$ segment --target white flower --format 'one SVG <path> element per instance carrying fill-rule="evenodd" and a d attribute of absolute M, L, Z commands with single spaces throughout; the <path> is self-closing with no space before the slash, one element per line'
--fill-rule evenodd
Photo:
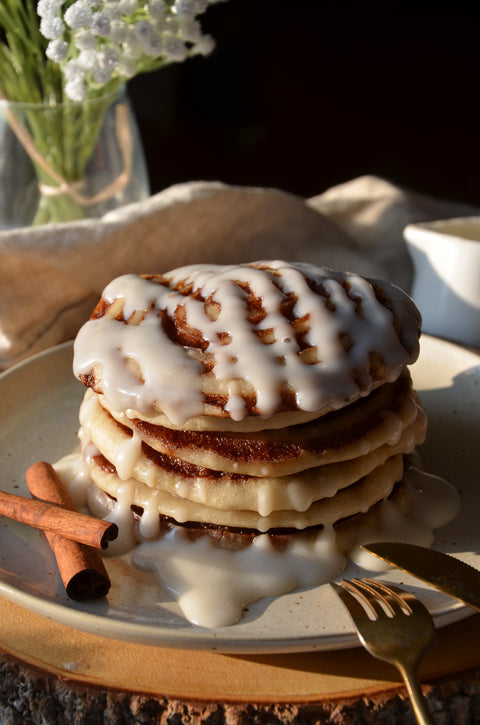
<path fill-rule="evenodd" d="M 92 70 L 92 77 L 95 82 L 101 84 L 107 83 L 110 79 L 118 63 L 118 57 L 115 51 L 110 48 L 105 48 L 98 52 L 96 56 L 96 62 L 94 67 Z"/>
<path fill-rule="evenodd" d="M 86 95 L 86 83 L 81 79 L 76 79 L 67 82 L 65 86 L 65 92 L 70 100 L 76 102 L 80 102 L 84 100 Z"/>
<path fill-rule="evenodd" d="M 148 0 L 145 7 L 146 10 L 152 18 L 161 18 L 164 16 L 166 9 L 166 5 L 165 0 Z"/>
<path fill-rule="evenodd" d="M 138 0 L 119 0 L 118 4 L 122 15 L 130 15 L 134 13 L 138 8 Z"/>
<path fill-rule="evenodd" d="M 177 35 L 179 31 L 182 20 L 176 16 L 172 15 L 167 15 L 161 20 L 154 20 L 154 25 L 158 30 L 162 32 L 166 32 L 172 35 Z"/>
<path fill-rule="evenodd" d="M 126 23 L 120 20 L 112 20 L 110 28 L 110 39 L 115 43 L 123 44 L 127 39 L 129 34 L 128 27 Z"/>
<path fill-rule="evenodd" d="M 110 20 L 106 14 L 100 11 L 93 13 L 91 20 L 90 27 L 91 31 L 96 35 L 105 37 L 109 35 L 111 25 Z"/>
<path fill-rule="evenodd" d="M 96 54 L 95 50 L 82 50 L 76 59 L 76 61 L 82 69 L 87 71 L 92 70 L 95 65 L 96 61 Z"/>
<path fill-rule="evenodd" d="M 141 42 L 136 35 L 133 27 L 128 27 L 128 37 L 122 45 L 123 53 L 127 58 L 132 59 L 137 59 L 141 57 L 143 53 L 143 47 Z"/>
<path fill-rule="evenodd" d="M 196 19 L 192 18 L 181 18 L 178 31 L 181 38 L 186 41 L 196 43 L 201 41 L 202 37 L 202 31 L 200 23 Z"/>
<path fill-rule="evenodd" d="M 40 31 L 43 36 L 47 39 L 51 40 L 56 39 L 61 37 L 64 31 L 65 26 L 62 20 L 59 16 L 46 15 L 41 18 L 40 25 Z"/>
<path fill-rule="evenodd" d="M 87 0 L 78 0 L 66 10 L 64 16 L 65 21 L 68 26 L 73 29 L 80 29 L 88 26 L 90 22 L 92 14 L 92 10 Z"/>
<path fill-rule="evenodd" d="M 208 0 L 175 0 L 175 1 L 172 7 L 173 12 L 180 16 L 188 16 L 192 17 L 196 15 L 204 12 L 208 6 Z"/>
<path fill-rule="evenodd" d="M 164 53 L 167 59 L 172 62 L 180 62 L 186 59 L 188 53 L 182 40 L 172 35 L 164 34 Z"/>
<path fill-rule="evenodd" d="M 102 11 L 109 19 L 112 22 L 121 20 L 122 14 L 120 5 L 120 1 L 115 2 L 111 0 L 111 2 L 105 2 L 102 8 Z"/>
<path fill-rule="evenodd" d="M 161 35 L 153 34 L 150 39 L 146 40 L 143 44 L 143 48 L 144 52 L 147 56 L 154 57 L 158 57 L 163 53 L 164 49 L 164 43 Z"/>
<path fill-rule="evenodd" d="M 97 39 L 95 35 L 89 30 L 84 30 L 82 29 L 74 34 L 73 39 L 74 44 L 78 49 L 83 50 L 92 50 L 96 48 L 97 44 Z"/>
<path fill-rule="evenodd" d="M 159 66 L 165 62 L 180 62 L 193 54 L 207 55 L 214 47 L 213 39 L 207 35 L 203 35 L 201 26 L 196 16 L 204 12 L 210 4 L 218 0 L 38 0 L 37 9 L 40 19 L 41 31 L 50 42 L 47 47 L 47 57 L 56 62 L 64 62 L 65 91 L 70 99 L 78 101 L 86 97 L 91 83 L 102 85 L 108 83 L 114 75 L 127 79 L 134 76 L 143 69 Z"/>
<path fill-rule="evenodd" d="M 64 41 L 60 39 L 53 39 L 48 45 L 46 51 L 46 56 L 50 59 L 56 62 L 60 62 L 64 60 L 67 56 L 68 52 L 68 44 Z"/>
<path fill-rule="evenodd" d="M 147 40 L 151 38 L 153 34 L 153 28 L 151 24 L 148 20 L 140 20 L 135 23 L 134 27 L 134 31 L 136 36 L 142 43 Z"/>
<path fill-rule="evenodd" d="M 137 71 L 137 64 L 135 59 L 129 58 L 122 54 L 120 57 L 117 68 L 117 72 L 122 76 L 128 79 L 136 75 Z"/>
<path fill-rule="evenodd" d="M 163 41 L 161 35 L 155 31 L 153 25 L 147 20 L 141 20 L 136 23 L 134 27 L 135 36 L 140 41 L 142 50 L 143 53 L 148 56 L 155 57 L 159 56 L 163 51 Z"/>
<path fill-rule="evenodd" d="M 86 73 L 85 69 L 78 63 L 77 59 L 70 59 L 66 64 L 64 68 L 64 73 L 65 77 L 68 82 L 74 82 L 80 80 L 84 80 Z"/>
<path fill-rule="evenodd" d="M 58 15 L 60 8 L 63 3 L 63 0 L 38 0 L 37 9 L 37 13 L 39 17 L 43 17 L 49 15 Z"/>
<path fill-rule="evenodd" d="M 193 53 L 198 55 L 207 56 L 212 52 L 215 47 L 215 41 L 211 36 L 207 35 L 203 35 L 195 44 L 193 48 Z"/>

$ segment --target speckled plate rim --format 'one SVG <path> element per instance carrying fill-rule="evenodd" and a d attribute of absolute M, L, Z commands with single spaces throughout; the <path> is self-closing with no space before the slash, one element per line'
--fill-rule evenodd
<path fill-rule="evenodd" d="M 328 585 L 262 600 L 251 605 L 243 619 L 232 627 L 209 630 L 186 623 L 173 602 L 164 599 L 138 603 L 138 575 L 125 559 L 107 559 L 106 564 L 112 579 L 112 588 L 107 601 L 79 604 L 67 598 L 51 558 L 51 554 L 42 533 L 3 518 L 0 528 L 0 594 L 27 609 L 61 623 L 85 631 L 121 640 L 158 646 L 219 651 L 230 653 L 258 653 L 340 649 L 357 646 L 358 641 L 345 611 Z M 420 359 L 412 368 L 413 378 L 429 416 L 429 435 L 421 453 L 427 469 L 445 475 L 460 489 L 463 503 L 460 517 L 437 533 L 436 547 L 454 554 L 480 569 L 480 535 L 475 517 L 480 505 L 480 489 L 476 492 L 473 471 L 477 453 L 475 432 L 480 426 L 480 356 L 444 340 L 423 336 Z M 36 355 L 0 375 L 0 466 L 3 490 L 28 495 L 23 472 L 36 460 L 57 460 L 75 447 L 79 403 L 84 389 L 71 373 L 72 343 L 68 342 Z M 393 568 L 378 577 L 384 580 L 399 583 L 417 594 L 431 611 L 438 627 L 449 624 L 473 613 L 470 609 Z M 342 576 L 362 576 L 366 573 L 351 564 Z M 144 592 L 151 590 L 151 584 L 143 578 Z M 41 575 L 47 565 L 48 577 Z"/>

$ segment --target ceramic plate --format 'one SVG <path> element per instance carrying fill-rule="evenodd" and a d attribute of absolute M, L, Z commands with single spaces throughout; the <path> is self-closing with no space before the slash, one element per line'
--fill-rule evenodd
<path fill-rule="evenodd" d="M 359 645 L 347 615 L 329 585 L 294 592 L 277 598 L 265 598 L 249 606 L 242 620 L 233 626 L 211 630 L 200 628 L 185 621 L 177 605 L 160 590 L 151 575 L 136 571 L 125 558 L 106 558 L 106 565 L 113 584 L 107 600 L 78 604 L 67 597 L 57 571 L 55 560 L 41 532 L 0 517 L 0 594 L 28 609 L 72 627 L 93 633 L 139 643 L 186 648 L 207 649 L 233 653 L 256 653 L 338 649 Z M 446 476 L 461 492 L 462 510 L 456 520 L 437 532 L 437 546 L 480 568 L 480 534 L 478 522 L 480 507 L 480 487 L 477 481 L 480 420 L 480 357 L 452 344 L 425 336 L 419 361 L 412 368 L 415 386 L 419 391 L 429 418 L 428 440 L 421 449 L 426 470 Z M 39 460 L 55 461 L 75 448 L 78 409 L 84 388 L 72 375 L 72 345 L 64 344 L 32 358 L 0 376 L 0 440 L 1 486 L 6 491 L 29 496 L 23 474 L 31 464 Z M 392 568 L 382 579 L 400 583 L 415 592 L 431 611 L 439 627 L 473 613 L 470 609 Z M 351 565 L 342 576 L 364 576 L 365 572 Z"/>

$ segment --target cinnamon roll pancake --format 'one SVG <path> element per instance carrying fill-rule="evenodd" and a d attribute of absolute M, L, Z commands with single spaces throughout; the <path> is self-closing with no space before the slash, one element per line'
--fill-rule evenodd
<path fill-rule="evenodd" d="M 82 327 L 75 342 L 74 372 L 87 388 L 80 413 L 80 435 L 85 463 L 96 488 L 91 498 L 93 508 L 100 495 L 107 507 L 128 489 L 130 505 L 136 516 L 154 515 L 159 525 L 152 535 L 161 535 L 165 522 L 215 537 L 228 530 L 247 542 L 258 533 L 293 537 L 310 530 L 349 530 L 349 546 L 352 531 L 361 530 L 373 509 L 401 492 L 403 511 L 410 506 L 403 482 L 408 457 L 425 438 L 426 420 L 407 368 L 419 354 L 420 316 L 411 298 L 391 284 L 307 264 L 267 261 L 235 266 L 194 265 L 163 274 L 121 276 L 107 286 L 89 321 Z"/>
<path fill-rule="evenodd" d="M 227 266 L 193 265 L 162 274 L 120 276 L 106 287 L 91 317 L 78 333 L 74 348 L 74 373 L 87 387 L 80 411 L 82 473 L 89 489 L 85 497 L 92 514 L 115 521 L 123 533 L 120 552 L 130 551 L 133 566 L 154 573 L 162 589 L 173 594 L 188 621 L 214 628 L 236 622 L 249 601 L 327 582 L 342 572 L 349 558 L 363 567 L 361 543 L 394 538 L 428 546 L 433 542 L 433 531 L 457 515 L 459 496 L 446 481 L 419 471 L 417 448 L 426 437 L 426 419 L 407 367 L 418 358 L 421 318 L 412 300 L 401 290 L 388 283 L 313 265 L 274 261 Z"/>
<path fill-rule="evenodd" d="M 291 424 L 314 418 L 354 402 L 382 384 L 396 380 L 404 367 L 418 357 L 420 316 L 411 299 L 396 287 L 350 274 L 307 265 L 269 262 L 244 265 L 219 267 L 207 265 L 180 268 L 164 275 L 122 276 L 108 285 L 91 319 L 77 335 L 75 371 L 86 385 L 105 396 L 111 411 L 135 410 L 140 416 L 160 413 L 175 426 L 184 425 L 190 430 L 197 417 L 220 418 L 236 422 L 238 431 L 253 421 L 258 428 L 273 428 L 275 415 L 289 411 Z"/>

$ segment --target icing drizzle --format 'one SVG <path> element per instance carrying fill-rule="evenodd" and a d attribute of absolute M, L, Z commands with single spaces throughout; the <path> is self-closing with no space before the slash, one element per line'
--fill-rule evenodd
<path fill-rule="evenodd" d="M 233 420 L 242 420 L 248 413 L 237 382 L 246 380 L 256 394 L 256 412 L 266 419 L 282 407 L 281 390 L 286 388 L 295 394 L 297 409 L 314 412 L 327 405 L 337 407 L 353 400 L 371 388 L 370 357 L 373 350 L 389 369 L 388 380 L 395 380 L 404 365 L 413 361 L 418 353 L 418 331 L 416 322 L 407 330 L 403 345 L 394 328 L 394 315 L 376 297 L 372 283 L 357 275 L 307 265 L 276 261 L 251 265 L 218 266 L 196 265 L 179 268 L 162 277 L 147 278 L 134 275 L 124 275 L 112 281 L 104 290 L 103 297 L 108 304 L 121 300 L 124 314 L 112 316 L 106 315 L 89 320 L 80 330 L 75 343 L 74 371 L 77 376 L 88 375 L 96 366 L 101 369 L 101 381 L 103 392 L 112 410 L 134 409 L 141 412 L 160 409 L 177 425 L 202 412 L 202 361 L 190 346 L 179 344 L 169 333 L 165 318 L 175 322 L 182 318 L 190 330 L 200 334 L 204 353 L 212 365 L 212 376 L 227 384 L 228 400 L 225 409 Z M 386 285 L 396 313 L 403 309 L 405 320 L 412 317 L 413 304 L 405 294 L 393 286 Z M 261 307 L 257 319 L 251 320 L 252 300 Z M 127 361 L 134 361 L 140 373 L 133 372 Z M 291 308 L 286 315 L 285 308 L 292 299 Z"/>

